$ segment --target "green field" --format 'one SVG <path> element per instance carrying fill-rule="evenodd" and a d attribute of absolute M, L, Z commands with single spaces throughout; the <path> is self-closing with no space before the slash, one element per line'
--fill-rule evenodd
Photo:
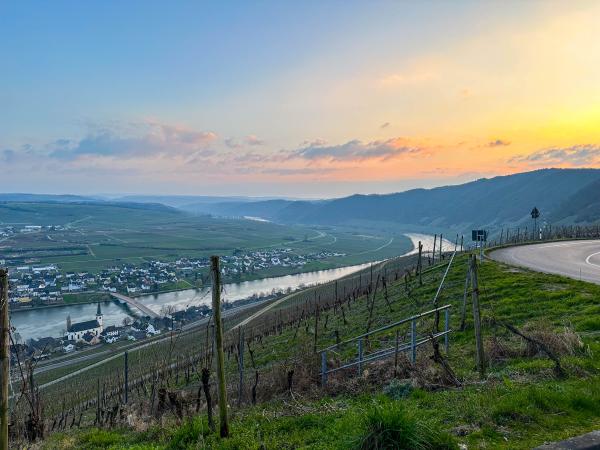
<path fill-rule="evenodd" d="M 139 265 L 152 260 L 172 261 L 182 257 L 194 258 L 205 257 L 213 254 L 230 255 L 236 250 L 244 252 L 274 248 L 290 248 L 297 254 L 315 253 L 324 250 L 347 254 L 343 257 L 337 257 L 316 261 L 304 267 L 302 271 L 336 267 L 392 257 L 410 250 L 411 245 L 408 239 L 399 232 L 384 232 L 370 233 L 344 229 L 288 226 L 242 219 L 223 219 L 192 215 L 166 207 L 129 207 L 116 205 L 85 204 L 11 203 L 0 205 L 0 225 L 14 224 L 18 229 L 24 225 L 60 225 L 66 228 L 59 230 L 17 234 L 0 243 L 0 257 L 16 263 L 32 262 L 36 264 L 56 263 L 63 271 L 98 272 L 105 268 L 126 263 Z M 282 275 L 290 271 L 275 268 L 265 271 L 258 276 Z"/>

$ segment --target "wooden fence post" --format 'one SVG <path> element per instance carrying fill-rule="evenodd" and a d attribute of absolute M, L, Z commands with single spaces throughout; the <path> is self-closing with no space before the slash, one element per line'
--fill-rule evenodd
<path fill-rule="evenodd" d="M 469 266 L 467 270 L 467 274 L 465 280 L 464 288 L 463 301 L 461 311 L 461 319 L 460 330 L 463 332 L 466 326 L 466 310 L 468 290 L 470 278 L 470 263 Z"/>
<path fill-rule="evenodd" d="M 8 419 L 9 393 L 8 389 L 9 385 L 9 319 L 8 296 L 8 271 L 5 269 L 0 269 L 0 315 L 1 313 L 0 324 L 1 328 L 0 335 L 0 362 L 1 366 L 0 373 L 1 380 L 0 397 L 0 450 L 8 450 Z"/>
<path fill-rule="evenodd" d="M 448 354 L 449 350 L 449 322 L 449 308 L 445 309 L 445 331 L 444 340 L 446 356 Z"/>
<path fill-rule="evenodd" d="M 399 330 L 396 330 L 395 337 L 395 343 L 394 362 L 394 376 L 397 376 L 398 359 L 399 345 L 400 336 L 399 335 Z"/>
<path fill-rule="evenodd" d="M 124 356 L 124 403 L 127 404 L 128 402 L 128 353 L 129 352 L 125 351 Z"/>
<path fill-rule="evenodd" d="M 239 375 L 239 388 L 238 407 L 241 406 L 242 401 L 243 397 L 244 371 L 244 332 L 243 327 L 239 326 L 239 336 L 238 353 Z"/>
<path fill-rule="evenodd" d="M 227 397 L 225 379 L 224 354 L 223 349 L 223 335 L 221 315 L 221 276 L 218 256 L 211 256 L 212 292 L 212 301 L 213 315 L 215 327 L 216 348 L 217 354 L 217 374 L 219 399 L 220 429 L 220 437 L 229 437 L 227 403 Z"/>
<path fill-rule="evenodd" d="M 471 257 L 470 266 L 472 293 L 473 310 L 476 345 L 477 364 L 481 379 L 485 379 L 485 356 L 482 337 L 480 313 L 478 281 L 477 264 L 476 258 L 473 254 Z"/>
<path fill-rule="evenodd" d="M 437 234 L 434 234 L 434 241 L 432 255 L 432 264 L 434 265 L 435 263 L 436 244 L 437 242 Z"/>
<path fill-rule="evenodd" d="M 419 279 L 419 284 L 422 285 L 422 249 L 423 247 L 421 241 L 419 241 L 418 244 L 418 259 Z"/>

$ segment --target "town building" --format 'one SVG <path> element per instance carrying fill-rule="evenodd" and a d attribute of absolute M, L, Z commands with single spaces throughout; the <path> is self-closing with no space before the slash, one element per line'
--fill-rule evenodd
<path fill-rule="evenodd" d="M 100 303 L 98 303 L 96 318 L 93 320 L 71 324 L 70 316 L 67 317 L 67 326 L 66 337 L 68 341 L 83 342 L 90 344 L 93 344 L 98 342 L 103 331 L 103 316 L 101 310 Z"/>

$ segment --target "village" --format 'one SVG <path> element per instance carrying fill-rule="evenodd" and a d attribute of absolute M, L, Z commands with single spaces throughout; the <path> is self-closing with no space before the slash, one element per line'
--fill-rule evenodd
<path fill-rule="evenodd" d="M 15 337 L 16 342 L 11 345 L 11 356 L 15 362 L 18 357 L 33 357 L 37 359 L 46 359 L 56 354 L 67 353 L 88 348 L 100 344 L 113 344 L 119 341 L 133 342 L 143 340 L 172 330 L 188 322 L 198 320 L 209 315 L 210 311 L 209 307 L 205 305 L 190 307 L 183 311 L 173 311 L 170 315 L 160 318 L 136 318 L 126 317 L 121 324 L 105 326 L 101 305 L 98 303 L 95 316 L 89 320 L 75 323 L 71 323 L 71 318 L 67 314 L 64 335 L 60 337 L 45 337 L 23 341 L 16 332 Z"/>
<path fill-rule="evenodd" d="M 135 265 L 126 263 L 105 269 L 98 273 L 84 272 L 63 272 L 57 264 L 37 265 L 31 264 L 17 265 L 9 268 L 10 295 L 11 309 L 27 308 L 60 305 L 65 303 L 65 295 L 97 293 L 119 293 L 132 296 L 185 288 L 202 287 L 208 280 L 208 258 L 180 258 L 173 261 L 152 260 L 141 265 Z M 233 255 L 221 257 L 221 271 L 224 278 L 234 281 L 244 275 L 257 275 L 274 267 L 287 268 L 291 273 L 298 271 L 308 263 L 328 258 L 346 256 L 342 253 L 323 251 L 302 255 L 294 253 L 288 248 L 256 251 L 248 253 L 235 252 Z"/>

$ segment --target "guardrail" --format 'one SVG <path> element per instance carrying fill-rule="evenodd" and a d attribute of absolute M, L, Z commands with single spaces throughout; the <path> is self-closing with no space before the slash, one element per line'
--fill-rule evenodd
<path fill-rule="evenodd" d="M 386 358 L 392 355 L 396 357 L 399 353 L 410 351 L 411 359 L 413 363 L 416 361 L 417 349 L 420 346 L 434 339 L 444 337 L 444 342 L 446 353 L 449 351 L 449 334 L 452 330 L 449 328 L 451 304 L 449 304 L 401 320 L 369 332 L 330 346 L 319 351 L 321 354 L 321 383 L 323 387 L 327 385 L 327 378 L 329 374 L 345 369 L 357 366 L 359 376 L 362 372 L 362 368 L 363 364 Z M 410 341 L 405 343 L 401 343 L 399 330 L 396 330 L 395 339 L 395 346 L 381 349 L 365 355 L 363 343 L 366 339 L 373 335 L 396 329 L 410 321 Z M 417 331 L 417 320 L 434 314 L 438 314 L 444 310 L 444 331 L 438 332 L 432 335 L 431 333 L 419 338 Z M 332 352 L 336 353 L 341 347 L 353 342 L 357 342 L 357 358 L 351 361 L 334 368 L 328 368 L 327 359 L 328 352 Z"/>

